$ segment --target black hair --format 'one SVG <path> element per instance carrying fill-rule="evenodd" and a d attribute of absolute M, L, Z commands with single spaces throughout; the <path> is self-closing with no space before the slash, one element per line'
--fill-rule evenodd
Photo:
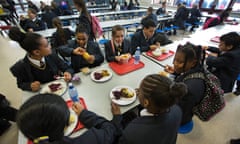
<path fill-rule="evenodd" d="M 185 57 L 184 64 L 183 68 L 185 69 L 186 64 L 188 61 L 192 61 L 196 60 L 196 66 L 199 65 L 203 67 L 204 62 L 205 58 L 205 52 L 206 51 L 202 50 L 201 46 L 197 46 L 193 44 L 192 44 L 189 42 L 188 42 L 184 45 L 179 45 L 176 52 L 180 52 L 184 53 Z"/>
<path fill-rule="evenodd" d="M 238 33 L 234 32 L 230 32 L 226 34 L 225 34 L 220 37 L 220 41 L 224 42 L 225 44 L 225 45 L 229 46 L 232 45 L 234 49 L 235 48 L 236 48 L 240 46 L 240 35 Z"/>
<path fill-rule="evenodd" d="M 31 52 L 40 48 L 41 44 L 39 40 L 43 37 L 42 36 L 36 33 L 25 33 L 21 31 L 18 27 L 13 27 L 9 30 L 9 34 L 8 34 L 11 39 L 19 43 L 21 47 L 29 53 L 33 53 Z"/>
<path fill-rule="evenodd" d="M 61 41 L 62 46 L 63 45 L 67 44 L 67 40 L 68 40 L 65 34 L 64 30 L 62 26 L 61 20 L 57 17 L 53 18 L 52 21 L 53 27 L 56 27 L 57 28 L 56 32 L 59 34 L 58 39 L 62 40 Z"/>
<path fill-rule="evenodd" d="M 83 24 L 78 24 L 76 29 L 75 34 L 80 33 L 87 33 L 85 34 L 89 35 L 89 33 L 86 28 Z"/>
<path fill-rule="evenodd" d="M 84 0 L 73 0 L 74 4 L 81 8 L 82 9 L 82 13 L 86 15 L 87 16 L 89 21 L 91 22 L 91 19 L 90 14 L 89 14 Z"/>
<path fill-rule="evenodd" d="M 150 99 L 153 104 L 161 110 L 163 110 L 167 109 L 176 103 L 177 103 L 178 100 L 187 93 L 187 88 L 185 84 L 180 82 L 181 83 L 174 82 L 169 79 L 169 78 L 162 76 L 158 74 L 153 74 L 146 76 L 142 81 L 140 87 L 140 91 L 144 98 Z"/>
<path fill-rule="evenodd" d="M 48 141 L 49 143 L 58 141 L 62 141 L 62 139 L 64 135 L 64 128 L 68 125 L 70 114 L 70 113 L 65 101 L 60 97 L 56 95 L 52 94 L 39 94 L 32 97 L 25 102 L 20 108 L 17 114 L 17 125 L 22 133 L 29 139 L 32 140 L 36 139 L 43 136 L 48 136 Z"/>
<path fill-rule="evenodd" d="M 142 23 L 143 27 L 149 29 L 147 28 L 154 27 L 155 29 L 156 25 L 155 23 L 152 19 L 146 18 L 144 18 L 142 21 Z M 144 19 L 145 19 L 145 20 L 144 21 Z"/>

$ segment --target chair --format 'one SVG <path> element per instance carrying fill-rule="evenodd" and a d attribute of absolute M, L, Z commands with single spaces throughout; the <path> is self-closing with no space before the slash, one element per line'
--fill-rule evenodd
<path fill-rule="evenodd" d="M 179 130 L 178 128 L 178 133 L 182 134 L 186 134 L 192 131 L 194 123 L 192 122 L 194 121 L 191 121 L 189 122 L 184 125 L 180 126 Z"/>

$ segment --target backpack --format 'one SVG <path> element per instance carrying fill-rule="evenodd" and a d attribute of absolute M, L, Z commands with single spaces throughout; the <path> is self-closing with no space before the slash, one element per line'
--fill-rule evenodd
<path fill-rule="evenodd" d="M 182 80 L 184 81 L 188 79 L 196 78 L 203 79 L 205 82 L 205 91 L 203 99 L 200 102 L 200 103 L 193 107 L 193 113 L 199 117 L 202 121 L 207 121 L 216 114 L 223 109 L 225 105 L 225 101 L 223 97 L 224 93 L 224 92 L 221 88 L 220 82 L 218 78 L 207 70 L 205 70 L 204 73 L 200 72 L 194 73 L 189 75 Z"/>
<path fill-rule="evenodd" d="M 103 30 L 100 25 L 99 19 L 95 16 L 91 16 L 91 18 L 92 22 L 91 20 L 92 27 L 92 31 L 94 35 L 95 39 L 98 38 L 103 35 Z"/>
<path fill-rule="evenodd" d="M 216 21 L 216 26 L 220 21 L 220 17 L 214 17 L 207 19 L 203 26 L 203 29 L 206 29 L 212 26 L 212 23 L 215 19 Z"/>

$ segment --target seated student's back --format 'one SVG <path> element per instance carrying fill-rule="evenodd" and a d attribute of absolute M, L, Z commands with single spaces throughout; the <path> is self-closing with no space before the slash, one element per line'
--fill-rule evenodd
<path fill-rule="evenodd" d="M 119 144 L 176 144 L 177 134 L 178 129 L 181 121 L 181 117 L 182 113 L 179 107 L 175 103 L 184 95 L 185 95 L 187 90 L 185 84 L 172 82 L 169 78 L 157 74 L 153 74 L 147 76 L 143 79 L 137 92 L 141 106 L 144 108 L 140 113 L 141 116 L 131 121 L 123 131 L 122 135 L 119 139 Z"/>

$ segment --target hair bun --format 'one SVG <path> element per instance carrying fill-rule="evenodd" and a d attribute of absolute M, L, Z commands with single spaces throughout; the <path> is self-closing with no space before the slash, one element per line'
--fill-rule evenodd
<path fill-rule="evenodd" d="M 8 35 L 12 40 L 17 41 L 20 45 L 22 43 L 26 36 L 27 35 L 23 32 L 17 27 L 13 27 L 9 30 L 9 34 Z"/>

